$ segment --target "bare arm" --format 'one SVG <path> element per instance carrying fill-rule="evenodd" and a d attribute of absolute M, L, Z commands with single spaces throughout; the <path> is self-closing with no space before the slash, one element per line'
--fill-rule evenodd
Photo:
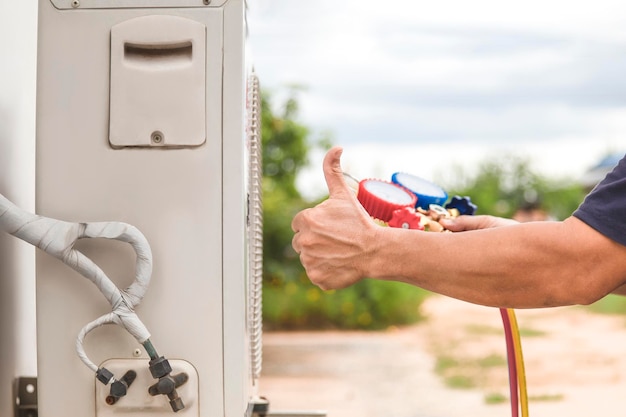
<path fill-rule="evenodd" d="M 576 218 L 570 218 L 562 222 L 510 223 L 503 226 L 457 233 L 435 233 L 380 227 L 369 218 L 343 180 L 339 160 L 342 149 L 334 148 L 328 153 L 324 163 L 324 170 L 330 193 L 329 199 L 315 208 L 303 211 L 294 218 L 292 226 L 295 232 L 293 244 L 312 282 L 324 289 L 343 288 L 367 277 L 406 282 L 439 293 L 478 304 L 503 307 L 524 308 L 590 303 L 615 290 L 626 282 L 626 248 L 601 235 Z"/>
<path fill-rule="evenodd" d="M 443 219 L 442 221 L 447 229 L 457 232 L 504 226 L 518 223 L 514 220 L 485 215 L 479 216 L 461 216 L 455 219 Z M 575 218 L 572 218 L 571 221 L 580 223 L 581 227 L 590 233 L 590 237 L 600 237 L 601 244 L 608 244 L 608 246 L 613 246 L 614 242 L 605 238 Z M 613 250 L 609 248 L 605 249 L 600 247 L 597 250 L 601 252 L 606 251 L 606 257 L 599 262 L 605 262 L 610 261 L 610 257 L 614 257 L 616 260 L 620 260 L 623 255 L 620 255 L 622 245 L 617 244 L 615 255 L 609 253 Z M 622 284 L 611 292 L 613 294 L 626 296 L 626 284 Z"/>
<path fill-rule="evenodd" d="M 374 277 L 401 280 L 440 293 L 468 301 L 486 305 L 520 308 L 592 303 L 613 291 L 626 280 L 626 248 L 601 235 L 576 218 L 570 218 L 563 222 L 538 222 L 453 234 L 420 233 L 404 230 L 387 228 L 378 239 L 379 245 L 378 255 L 371 259 L 368 269 Z M 401 242 L 409 247 L 422 248 L 423 257 L 416 251 L 416 262 L 408 262 L 398 244 L 393 242 Z"/>

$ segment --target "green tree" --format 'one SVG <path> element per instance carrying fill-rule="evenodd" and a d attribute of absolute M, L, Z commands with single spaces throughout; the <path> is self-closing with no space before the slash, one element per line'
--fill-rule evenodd
<path fill-rule="evenodd" d="M 311 130 L 297 121 L 298 111 L 298 104 L 296 98 L 297 90 L 292 89 L 286 101 L 276 113 L 273 109 L 273 104 L 267 92 L 262 92 L 262 151 L 265 186 L 270 191 L 274 191 L 279 187 L 284 195 L 291 199 L 302 199 L 296 187 L 296 179 L 300 170 L 308 164 L 308 155 L 312 148 L 321 144 L 321 142 L 311 143 L 310 138 Z"/>
<path fill-rule="evenodd" d="M 325 140 L 312 141 L 310 129 L 301 124 L 297 119 L 298 113 L 298 104 L 296 98 L 297 89 L 291 89 L 285 102 L 278 110 L 274 110 L 274 104 L 267 92 L 262 92 L 262 139 L 264 227 L 264 282 L 274 286 L 280 286 L 291 280 L 302 275 L 304 271 L 296 255 L 291 248 L 292 233 L 291 228 L 291 221 L 296 213 L 306 207 L 307 203 L 302 198 L 296 186 L 298 172 L 308 164 L 308 154 L 313 148 L 327 145 Z"/>
<path fill-rule="evenodd" d="M 562 220 L 571 214 L 583 200 L 585 193 L 584 187 L 574 181 L 566 179 L 551 179 L 536 173 L 531 169 L 530 160 L 513 155 L 506 155 L 496 158 L 492 158 L 481 162 L 476 175 L 467 175 L 462 168 L 454 167 L 455 177 L 461 179 L 449 187 L 451 195 L 459 195 L 470 196 L 472 200 L 478 207 L 478 214 L 490 214 L 505 217 L 511 217 L 517 209 L 528 203 L 537 203 L 554 219 Z"/>

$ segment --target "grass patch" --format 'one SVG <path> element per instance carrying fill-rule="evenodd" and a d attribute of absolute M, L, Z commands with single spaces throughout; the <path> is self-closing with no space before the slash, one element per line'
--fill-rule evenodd
<path fill-rule="evenodd" d="M 507 360 L 503 355 L 492 354 L 478 360 L 477 364 L 480 368 L 503 367 L 507 365 Z"/>
<path fill-rule="evenodd" d="M 545 331 L 528 328 L 522 328 L 519 328 L 519 333 L 520 337 L 538 337 L 545 336 L 546 332 Z"/>
<path fill-rule="evenodd" d="M 610 294 L 605 297 L 585 307 L 586 308 L 594 312 L 604 314 L 622 315 L 626 315 L 626 297 Z"/>
<path fill-rule="evenodd" d="M 560 401 L 564 399 L 564 395 L 562 394 L 543 394 L 541 395 L 529 396 L 528 399 L 530 403 L 530 401 L 537 402 L 545 402 Z"/>
<path fill-rule="evenodd" d="M 459 374 L 455 374 L 444 378 L 445 383 L 448 387 L 458 389 L 468 389 L 475 388 L 477 385 L 475 379 L 471 376 Z"/>
<path fill-rule="evenodd" d="M 485 369 L 497 367 L 506 367 L 507 361 L 505 357 L 496 354 L 492 354 L 481 358 L 476 359 L 472 358 L 459 359 L 450 355 L 444 355 L 437 357 L 435 365 L 435 373 L 441 377 L 446 385 L 451 388 L 464 389 L 469 389 L 478 387 L 484 384 L 484 373 Z"/>
<path fill-rule="evenodd" d="M 462 364 L 459 360 L 451 356 L 444 355 L 437 358 L 435 366 L 435 373 L 442 377 L 443 380 L 446 385 L 451 388 L 464 389 L 474 388 L 476 385 L 476 379 L 467 374 L 467 367 L 465 363 Z"/>
<path fill-rule="evenodd" d="M 503 333 L 502 328 L 478 324 L 470 324 L 465 327 L 467 333 L 474 335 L 499 335 Z"/>
<path fill-rule="evenodd" d="M 504 335 L 504 330 L 500 327 L 494 327 L 485 325 L 477 324 L 470 324 L 465 327 L 467 333 L 474 335 Z M 534 337 L 545 336 L 546 332 L 526 327 L 519 327 L 519 333 L 521 337 Z"/>
<path fill-rule="evenodd" d="M 506 402 L 510 401 L 509 400 L 508 396 L 504 395 L 500 393 L 487 393 L 484 398 L 484 402 L 491 405 L 496 404 L 500 404 Z"/>
<path fill-rule="evenodd" d="M 565 398 L 563 394 L 544 394 L 540 395 L 528 396 L 528 402 L 552 402 L 561 401 Z M 509 401 L 509 397 L 510 396 L 495 392 L 485 394 L 484 399 L 485 404 L 492 405 L 501 404 Z"/>
<path fill-rule="evenodd" d="M 459 362 L 457 359 L 450 356 L 441 356 L 437 358 L 435 366 L 435 372 L 439 375 L 441 375 L 450 369 L 459 367 Z"/>

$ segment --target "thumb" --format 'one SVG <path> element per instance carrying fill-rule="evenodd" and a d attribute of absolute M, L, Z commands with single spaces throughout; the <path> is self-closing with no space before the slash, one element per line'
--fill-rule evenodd
<path fill-rule="evenodd" d="M 340 163 L 340 158 L 342 154 L 343 150 L 341 147 L 335 146 L 328 151 L 323 162 L 323 169 L 325 178 L 329 192 L 329 198 L 352 198 L 353 193 L 348 186 L 345 181 Z"/>

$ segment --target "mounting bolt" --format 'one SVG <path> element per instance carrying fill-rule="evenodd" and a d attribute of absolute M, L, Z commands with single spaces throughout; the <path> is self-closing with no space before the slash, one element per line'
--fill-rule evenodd
<path fill-rule="evenodd" d="M 71 5 L 74 8 L 76 8 L 80 6 L 80 1 L 78 0 L 72 0 Z"/>
<path fill-rule="evenodd" d="M 160 144 L 163 142 L 164 136 L 162 132 L 158 131 L 154 131 L 151 135 L 151 139 L 152 143 L 156 144 Z"/>
<path fill-rule="evenodd" d="M 205 5 L 209 5 L 211 2 L 211 0 L 203 0 L 203 2 Z"/>

